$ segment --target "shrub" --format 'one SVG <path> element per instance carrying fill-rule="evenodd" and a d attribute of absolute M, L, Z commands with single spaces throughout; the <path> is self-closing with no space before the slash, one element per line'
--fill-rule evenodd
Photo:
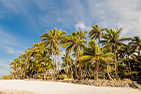
<path fill-rule="evenodd" d="M 124 79 L 122 80 L 124 81 L 132 81 L 130 79 L 126 78 Z"/>
<path fill-rule="evenodd" d="M 12 76 L 10 75 L 6 75 L 2 76 L 2 78 L 3 79 L 7 80 L 12 79 Z"/>

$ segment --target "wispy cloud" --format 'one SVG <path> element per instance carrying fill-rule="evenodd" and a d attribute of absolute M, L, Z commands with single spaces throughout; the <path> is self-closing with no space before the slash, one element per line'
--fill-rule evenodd
<path fill-rule="evenodd" d="M 20 19 L 27 24 L 26 27 L 27 28 L 34 31 L 39 32 L 41 28 L 45 29 L 57 27 L 64 29 L 75 29 L 77 25 L 77 28 L 83 28 L 83 30 L 85 26 L 92 26 L 95 24 L 101 25 L 99 26 L 104 27 L 113 28 L 115 29 L 123 26 L 123 30 L 122 35 L 127 35 L 132 36 L 137 35 L 141 36 L 141 33 L 138 32 L 141 30 L 141 22 L 140 20 L 141 16 L 140 11 L 141 13 L 141 9 L 140 5 L 141 1 L 139 0 L 112 0 L 104 0 L 106 1 L 100 0 L 89 0 L 85 1 L 77 0 L 54 2 L 53 0 L 44 0 L 42 1 L 34 0 L 28 1 L 30 0 L 18 1 L 16 0 L 12 1 L 2 0 L 2 5 L 6 8 L 8 13 L 15 13 Z M 23 16 L 25 20 L 21 19 Z M 81 23 L 80 22 L 85 22 L 83 23 L 85 24 Z M 39 11 L 35 11 L 35 9 L 37 10 Z M 79 27 L 77 24 L 80 23 L 79 24 Z M 81 26 L 83 25 L 84 27 Z"/>
<path fill-rule="evenodd" d="M 1 46 L 5 48 L 7 52 L 8 53 L 15 54 L 19 54 L 23 53 L 23 51 L 17 50 L 14 48 L 3 45 L 0 45 Z"/>
<path fill-rule="evenodd" d="M 4 60 L 0 60 L 0 77 L 4 75 L 10 74 L 9 73 L 10 69 L 9 64 L 13 61 L 11 60 L 8 59 Z"/>
<path fill-rule="evenodd" d="M 0 77 L 5 76 L 3 75 L 8 75 L 10 70 L 3 70 L 5 69 L 1 70 L 0 68 Z"/>
<path fill-rule="evenodd" d="M 133 0 L 135 1 L 131 0 L 106 0 L 101 2 L 97 2 L 90 0 L 88 0 L 88 4 L 89 8 L 88 11 L 90 11 L 90 18 L 93 17 L 96 19 L 97 24 L 101 25 L 103 27 L 113 28 L 116 29 L 118 27 L 123 27 L 122 37 L 123 36 L 134 36 L 136 35 L 141 36 L 141 32 L 139 32 L 141 29 L 141 23 L 140 19 L 141 15 L 140 12 L 141 12 L 140 8 L 141 9 L 140 5 L 141 1 L 139 0 Z"/>
<path fill-rule="evenodd" d="M 89 26 L 88 27 L 84 25 L 86 24 L 84 22 L 80 22 L 75 25 L 76 30 L 83 30 L 88 31 L 92 28 Z"/>
<path fill-rule="evenodd" d="M 12 40 L 14 40 L 14 37 L 11 35 L 7 33 L 5 32 L 7 31 L 1 30 L 1 27 L 0 29 L 0 36 L 1 34 L 0 41 L 0 45 L 2 43 L 3 44 L 16 45 Z"/>
<path fill-rule="evenodd" d="M 24 51 L 21 51 L 15 48 L 23 46 L 21 45 L 20 44 L 16 42 L 16 37 L 11 35 L 8 33 L 6 33 L 6 31 L 0 29 L 0 33 L 1 37 L 0 38 L 0 42 L 1 50 L 2 50 L 8 53 L 16 54 L 20 54 Z M 4 49 L 3 50 L 3 48 L 4 48 Z"/>
<path fill-rule="evenodd" d="M 6 64 L 0 63 L 0 66 L 9 68 L 9 64 Z"/>

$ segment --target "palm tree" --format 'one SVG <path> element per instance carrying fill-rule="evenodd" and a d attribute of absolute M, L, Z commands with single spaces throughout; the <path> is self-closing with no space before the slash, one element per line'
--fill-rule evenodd
<path fill-rule="evenodd" d="M 136 54 L 134 53 L 138 52 L 134 50 L 137 49 L 133 46 L 124 44 L 126 45 L 120 47 L 122 48 L 119 50 L 119 55 L 120 53 L 119 57 L 124 58 L 125 57 L 127 59 L 129 71 L 130 71 L 132 79 L 134 79 L 133 75 L 132 74 L 132 70 L 130 64 L 129 58 L 132 57 L 132 58 L 136 58 Z"/>
<path fill-rule="evenodd" d="M 101 60 L 106 63 L 107 71 L 108 76 L 110 80 L 113 80 L 110 75 L 109 71 L 109 67 L 108 67 L 110 62 L 112 62 L 114 57 L 116 56 L 112 53 L 106 53 L 102 55 L 101 56 Z"/>
<path fill-rule="evenodd" d="M 68 77 L 68 71 L 70 66 L 71 76 L 73 80 L 73 76 L 72 63 L 73 59 L 68 55 L 70 54 L 65 54 L 65 56 L 64 54 L 62 58 L 63 64 L 65 64 L 67 68 L 67 73 L 66 71 Z"/>
<path fill-rule="evenodd" d="M 103 44 L 102 45 L 112 46 L 113 51 L 112 49 L 112 51 L 115 55 L 115 69 L 116 79 L 118 79 L 118 75 L 117 72 L 118 74 L 117 65 L 117 58 L 116 53 L 117 55 L 117 48 L 119 44 L 119 46 L 123 45 L 122 41 L 128 40 L 132 39 L 129 37 L 125 37 L 119 38 L 119 36 L 121 32 L 122 28 L 119 29 L 118 28 L 115 32 L 113 29 L 108 30 L 110 29 L 105 30 L 107 31 L 106 35 L 105 33 L 102 34 L 102 38 L 104 38 L 104 40 L 99 41 Z"/>
<path fill-rule="evenodd" d="M 45 30 L 49 32 L 48 33 L 44 33 L 46 34 L 40 36 L 40 39 L 41 37 L 43 42 L 44 40 L 45 46 L 50 46 L 52 50 L 52 58 L 53 64 L 54 62 L 54 51 L 55 53 L 54 49 L 58 48 L 59 45 L 60 47 L 59 41 L 56 39 L 58 39 L 57 36 L 57 28 L 53 29 L 55 30 Z M 55 67 L 56 69 L 55 63 L 54 65 L 54 77 L 55 75 Z"/>
<path fill-rule="evenodd" d="M 138 36 L 134 36 L 136 37 L 132 38 L 132 42 L 128 43 L 134 46 L 139 52 L 139 56 L 141 53 L 141 40 Z"/>
<path fill-rule="evenodd" d="M 14 71 L 14 78 L 16 78 L 17 80 L 18 76 L 18 63 L 20 63 L 19 60 L 19 58 L 18 58 L 14 59 L 14 60 L 10 65 L 11 67 Z"/>
<path fill-rule="evenodd" d="M 68 35 L 67 38 L 67 40 L 64 40 L 63 43 L 63 47 L 66 48 L 66 52 L 69 53 L 71 53 L 73 50 L 75 54 L 75 77 L 77 80 L 77 59 L 79 55 L 79 51 L 80 52 L 82 48 L 85 49 L 85 45 L 83 45 L 87 43 L 86 42 L 84 39 L 79 39 L 81 38 L 77 36 L 77 37 L 73 35 Z"/>
<path fill-rule="evenodd" d="M 50 51 L 48 50 L 50 50 L 47 46 L 46 48 L 44 42 L 40 41 L 42 42 L 37 43 L 33 45 L 35 50 L 33 51 L 36 52 L 34 56 L 33 54 L 34 60 L 35 58 L 34 62 L 38 61 L 38 66 L 40 66 L 39 69 L 40 70 L 42 71 L 44 75 L 44 79 L 46 79 L 47 75 L 47 70 L 49 69 L 48 66 L 49 65 L 53 62 L 52 61 L 49 55 Z"/>
<path fill-rule="evenodd" d="M 106 28 L 101 28 L 97 25 L 93 25 L 95 26 L 92 26 L 92 30 L 90 30 L 89 34 L 89 38 L 90 36 L 91 40 L 94 39 L 96 40 L 97 38 L 99 41 L 99 49 L 100 47 L 100 38 L 102 34 L 102 31 L 106 30 L 104 29 Z"/>
<path fill-rule="evenodd" d="M 62 33 L 62 29 L 60 30 L 58 30 L 57 33 L 57 40 L 59 40 L 60 44 L 62 43 L 63 39 L 64 41 L 66 36 L 65 34 L 67 34 L 64 30 Z M 60 60 L 60 55 L 61 55 L 59 47 L 56 49 L 57 54 L 56 52 L 58 59 L 58 63 L 57 61 L 58 69 L 58 75 L 59 77 L 59 72 Z M 61 47 L 63 46 L 60 45 L 60 46 Z"/>
<path fill-rule="evenodd" d="M 89 48 L 86 48 L 83 56 L 79 57 L 80 58 L 76 59 L 82 63 L 94 63 L 95 62 L 97 67 L 96 68 L 96 78 L 94 79 L 98 79 L 98 73 L 99 67 L 100 57 L 99 57 L 101 53 L 100 54 L 100 49 L 97 45 L 97 44 L 96 40 L 91 40 L 93 41 L 89 41 L 88 44 Z"/>

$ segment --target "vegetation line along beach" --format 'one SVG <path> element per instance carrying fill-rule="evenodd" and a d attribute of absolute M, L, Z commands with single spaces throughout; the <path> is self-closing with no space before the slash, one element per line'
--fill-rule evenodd
<path fill-rule="evenodd" d="M 117 30 L 106 28 L 102 28 L 97 25 L 94 25 L 90 31 L 82 31 L 84 30 L 73 32 L 72 34 L 68 34 L 64 31 L 60 30 L 57 30 L 57 28 L 54 28 L 54 30 L 46 30 L 47 32 L 40 36 L 41 40 L 39 43 L 36 43 L 32 46 L 26 50 L 14 60 L 13 61 L 10 65 L 10 66 L 12 70 L 9 75 L 6 75 L 2 77 L 5 79 L 24 79 L 31 78 L 49 80 L 65 79 L 80 80 L 87 80 L 91 79 L 100 80 L 98 79 L 105 80 L 113 80 L 118 81 L 123 80 L 127 81 L 134 80 L 139 82 L 140 80 L 141 70 L 141 40 L 138 36 L 132 37 L 134 38 L 128 37 L 120 37 L 120 33 L 122 32 L 122 28 L 116 29 Z M 64 51 L 63 55 L 60 54 Z"/>

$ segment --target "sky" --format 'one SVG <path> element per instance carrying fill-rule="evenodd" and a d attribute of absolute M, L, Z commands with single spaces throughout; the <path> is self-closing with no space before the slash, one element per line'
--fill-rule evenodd
<path fill-rule="evenodd" d="M 141 0 L 0 0 L 0 77 L 6 74 L 9 74 L 10 69 L 9 65 L 10 63 L 27 49 L 31 47 L 34 43 L 41 41 L 40 36 L 46 32 L 45 29 L 52 30 L 53 30 L 56 26 L 58 30 L 61 29 L 67 32 L 67 34 L 70 34 L 75 31 L 80 30 L 89 31 L 94 24 L 96 24 L 101 27 L 108 28 L 112 28 L 116 30 L 118 28 L 122 27 L 123 29 L 120 37 L 127 36 L 131 37 L 138 36 L 141 38 Z"/>

